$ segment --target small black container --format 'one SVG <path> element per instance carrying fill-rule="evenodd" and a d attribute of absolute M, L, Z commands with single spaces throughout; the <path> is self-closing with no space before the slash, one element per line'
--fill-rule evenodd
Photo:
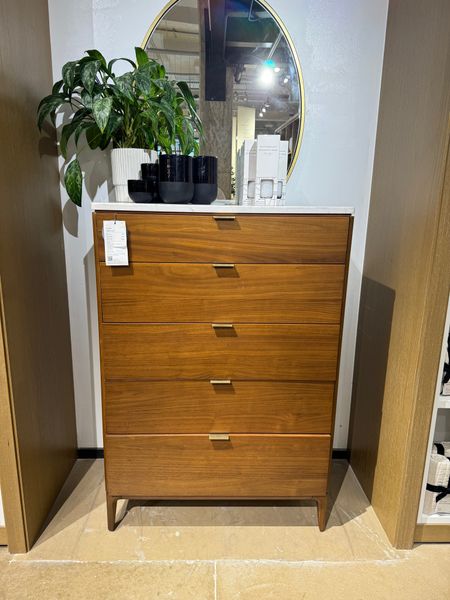
<path fill-rule="evenodd" d="M 154 202 L 153 197 L 154 195 L 151 186 L 147 180 L 128 180 L 128 194 L 132 200 L 136 203 L 149 203 Z"/>
<path fill-rule="evenodd" d="M 218 166 L 218 159 L 214 156 L 198 156 L 193 159 L 194 197 L 193 195 L 192 203 L 196 204 L 210 204 L 217 198 L 218 186 L 217 180 Z"/>
<path fill-rule="evenodd" d="M 192 157 L 183 155 L 166 155 L 162 154 L 159 160 L 159 194 L 163 202 L 168 203 L 187 203 L 191 202 L 194 193 L 193 172 L 193 164 Z"/>
<path fill-rule="evenodd" d="M 160 202 L 159 193 L 159 165 L 156 163 L 147 163 L 145 164 L 141 164 L 141 171 L 142 179 L 147 182 L 147 190 L 151 195 L 151 202 Z"/>

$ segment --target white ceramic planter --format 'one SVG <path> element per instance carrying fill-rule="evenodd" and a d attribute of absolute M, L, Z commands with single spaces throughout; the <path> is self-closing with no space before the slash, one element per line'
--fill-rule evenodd
<path fill-rule="evenodd" d="M 141 178 L 141 164 L 146 163 L 154 163 L 157 159 L 157 153 L 154 151 L 132 148 L 119 148 L 111 150 L 112 179 L 115 191 L 116 202 L 132 202 L 128 195 L 128 179 L 136 180 Z"/>

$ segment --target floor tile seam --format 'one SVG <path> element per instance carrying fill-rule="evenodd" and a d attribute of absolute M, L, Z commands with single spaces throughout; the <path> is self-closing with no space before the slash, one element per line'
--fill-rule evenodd
<path fill-rule="evenodd" d="M 167 565 L 182 564 L 191 565 L 200 564 L 211 565 L 216 569 L 222 565 L 267 566 L 287 566 L 298 567 L 302 566 L 311 567 L 351 567 L 357 565 L 393 565 L 408 561 L 410 556 L 388 559 L 366 559 L 344 560 L 328 560 L 322 559 L 316 560 L 310 559 L 301 561 L 277 559 L 228 559 L 224 558 L 218 559 L 168 559 L 142 560 L 138 559 L 134 560 L 121 559 L 113 560 L 102 560 L 54 559 L 34 559 L 26 560 L 13 558 L 7 561 L 9 564 L 32 565 L 69 565 L 73 564 L 86 565 Z"/>

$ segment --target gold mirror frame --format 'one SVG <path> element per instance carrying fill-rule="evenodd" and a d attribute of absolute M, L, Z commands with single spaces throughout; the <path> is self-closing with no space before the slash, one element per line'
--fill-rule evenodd
<path fill-rule="evenodd" d="M 289 179 L 297 162 L 303 137 L 305 118 L 305 104 L 304 83 L 300 61 L 292 38 L 282 20 L 266 0 L 256 0 L 260 5 L 270 13 L 285 37 L 287 41 L 293 57 L 297 71 L 301 98 L 300 103 L 300 122 L 299 131 L 293 156 L 292 161 L 287 174 L 287 180 Z M 150 26 L 141 44 L 141 48 L 145 49 L 151 36 L 158 26 L 161 21 L 175 4 L 181 0 L 170 0 L 159 12 Z"/>

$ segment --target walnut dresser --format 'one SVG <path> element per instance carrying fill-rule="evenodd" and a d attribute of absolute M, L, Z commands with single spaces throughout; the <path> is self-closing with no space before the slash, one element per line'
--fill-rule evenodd
<path fill-rule="evenodd" d="M 94 204 L 94 229 L 98 298 L 102 383 L 106 486 L 109 529 L 114 529 L 117 499 L 278 499 L 311 498 L 317 500 L 319 528 L 325 529 L 340 346 L 352 225 L 352 209 L 307 209 L 299 207 L 269 208 L 225 206 Z M 129 266 L 106 267 L 102 231 L 103 220 L 125 220 L 128 237 Z"/>

